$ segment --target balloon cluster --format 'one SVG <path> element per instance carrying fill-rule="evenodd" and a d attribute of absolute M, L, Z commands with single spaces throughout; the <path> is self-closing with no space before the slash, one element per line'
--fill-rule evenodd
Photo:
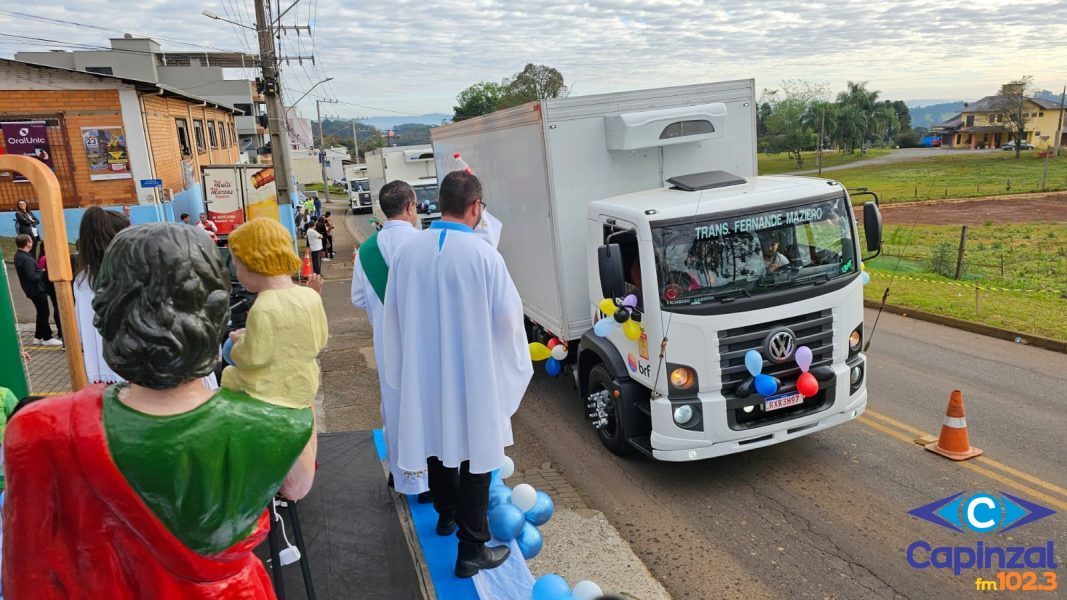
<path fill-rule="evenodd" d="M 819 392 L 819 384 L 814 375 L 809 371 L 813 358 L 813 354 L 810 348 L 806 346 L 800 346 L 795 353 L 795 359 L 801 371 L 796 383 L 796 388 L 799 393 L 806 398 L 813 396 Z"/>
<path fill-rule="evenodd" d="M 748 351 L 745 355 L 744 359 L 745 365 L 751 377 L 740 385 L 738 391 L 744 390 L 744 394 L 739 393 L 738 395 L 743 397 L 751 394 L 753 387 L 757 393 L 765 397 L 773 396 L 781 386 L 780 380 L 775 377 L 762 373 L 763 363 L 763 358 L 759 351 L 753 349 Z"/>
<path fill-rule="evenodd" d="M 495 539 L 506 542 L 516 541 L 524 558 L 531 559 L 538 555 L 543 546 L 543 539 L 538 527 L 548 522 L 554 511 L 554 504 L 550 496 L 545 492 L 536 490 L 528 484 L 519 484 L 512 489 L 502 483 L 496 483 L 489 489 L 489 505 L 488 520 L 490 531 Z M 514 462 L 507 457 L 505 463 L 500 469 L 501 478 L 510 477 L 514 471 Z"/>
<path fill-rule="evenodd" d="M 624 334 L 628 339 L 635 340 L 640 338 L 642 331 L 640 324 L 632 318 L 635 313 L 641 314 L 637 311 L 638 299 L 636 295 L 630 293 L 619 304 L 616 299 L 606 298 L 599 303 L 599 309 L 607 316 L 596 323 L 593 328 L 596 335 L 603 337 L 610 335 L 615 329 L 621 327 Z"/>
<path fill-rule="evenodd" d="M 572 590 L 564 578 L 556 574 L 546 574 L 537 579 L 533 587 L 532 600 L 596 600 L 604 595 L 603 590 L 595 583 L 591 581 L 579 581 Z"/>
<path fill-rule="evenodd" d="M 538 362 L 546 360 L 545 369 L 547 374 L 553 377 L 559 375 L 562 370 L 562 363 L 567 357 L 569 353 L 568 346 L 563 342 L 557 338 L 551 338 L 546 345 L 538 341 L 529 344 L 530 355 L 533 361 Z"/>

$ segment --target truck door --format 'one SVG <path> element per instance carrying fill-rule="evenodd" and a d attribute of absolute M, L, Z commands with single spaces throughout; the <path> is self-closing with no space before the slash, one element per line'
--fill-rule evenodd
<path fill-rule="evenodd" d="M 637 305 L 630 318 L 637 326 L 629 325 L 631 332 L 636 332 L 636 336 L 626 335 L 626 325 L 618 328 L 606 337 L 612 342 L 625 362 L 631 379 L 650 387 L 653 378 L 652 353 L 649 347 L 650 329 L 655 324 L 649 317 L 649 307 L 658 314 L 658 302 L 655 265 L 650 245 L 646 242 L 643 249 L 637 227 L 631 223 L 612 218 L 602 218 L 602 244 L 617 244 L 622 258 L 624 289 L 616 299 L 618 304 L 631 294 L 637 298 Z M 598 310 L 593 322 L 613 317 Z"/>

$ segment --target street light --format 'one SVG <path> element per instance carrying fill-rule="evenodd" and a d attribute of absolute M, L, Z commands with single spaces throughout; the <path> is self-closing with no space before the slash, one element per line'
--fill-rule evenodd
<path fill-rule="evenodd" d="M 203 15 L 211 19 L 216 20 L 223 21 L 235 25 L 258 32 L 258 30 L 254 27 L 235 21 L 221 17 L 209 10 L 206 9 L 202 11 Z"/>
<path fill-rule="evenodd" d="M 328 77 L 312 85 L 301 97 L 294 102 L 292 102 L 286 112 L 293 109 L 298 103 L 306 97 L 317 87 L 322 84 L 333 80 L 333 77 Z"/>

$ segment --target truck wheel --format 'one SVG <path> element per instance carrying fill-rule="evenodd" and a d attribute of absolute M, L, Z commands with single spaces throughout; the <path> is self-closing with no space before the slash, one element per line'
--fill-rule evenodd
<path fill-rule="evenodd" d="M 629 454 L 631 449 L 627 437 L 628 425 L 623 415 L 627 414 L 625 403 L 629 400 L 621 396 L 617 399 L 612 392 L 612 377 L 603 364 L 597 364 L 591 369 L 588 379 L 587 413 L 589 413 L 603 445 L 614 454 L 622 456 Z"/>

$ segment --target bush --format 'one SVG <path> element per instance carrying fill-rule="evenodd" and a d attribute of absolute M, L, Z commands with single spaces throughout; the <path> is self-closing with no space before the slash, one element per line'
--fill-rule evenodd
<path fill-rule="evenodd" d="M 955 264 L 958 248 L 956 244 L 950 241 L 942 241 L 935 246 L 930 252 L 926 266 L 930 271 L 946 277 L 954 277 L 955 273 Z"/>
<path fill-rule="evenodd" d="M 904 148 L 917 147 L 921 142 L 921 137 L 915 130 L 906 130 L 900 132 L 895 136 L 894 141 L 897 146 Z"/>

